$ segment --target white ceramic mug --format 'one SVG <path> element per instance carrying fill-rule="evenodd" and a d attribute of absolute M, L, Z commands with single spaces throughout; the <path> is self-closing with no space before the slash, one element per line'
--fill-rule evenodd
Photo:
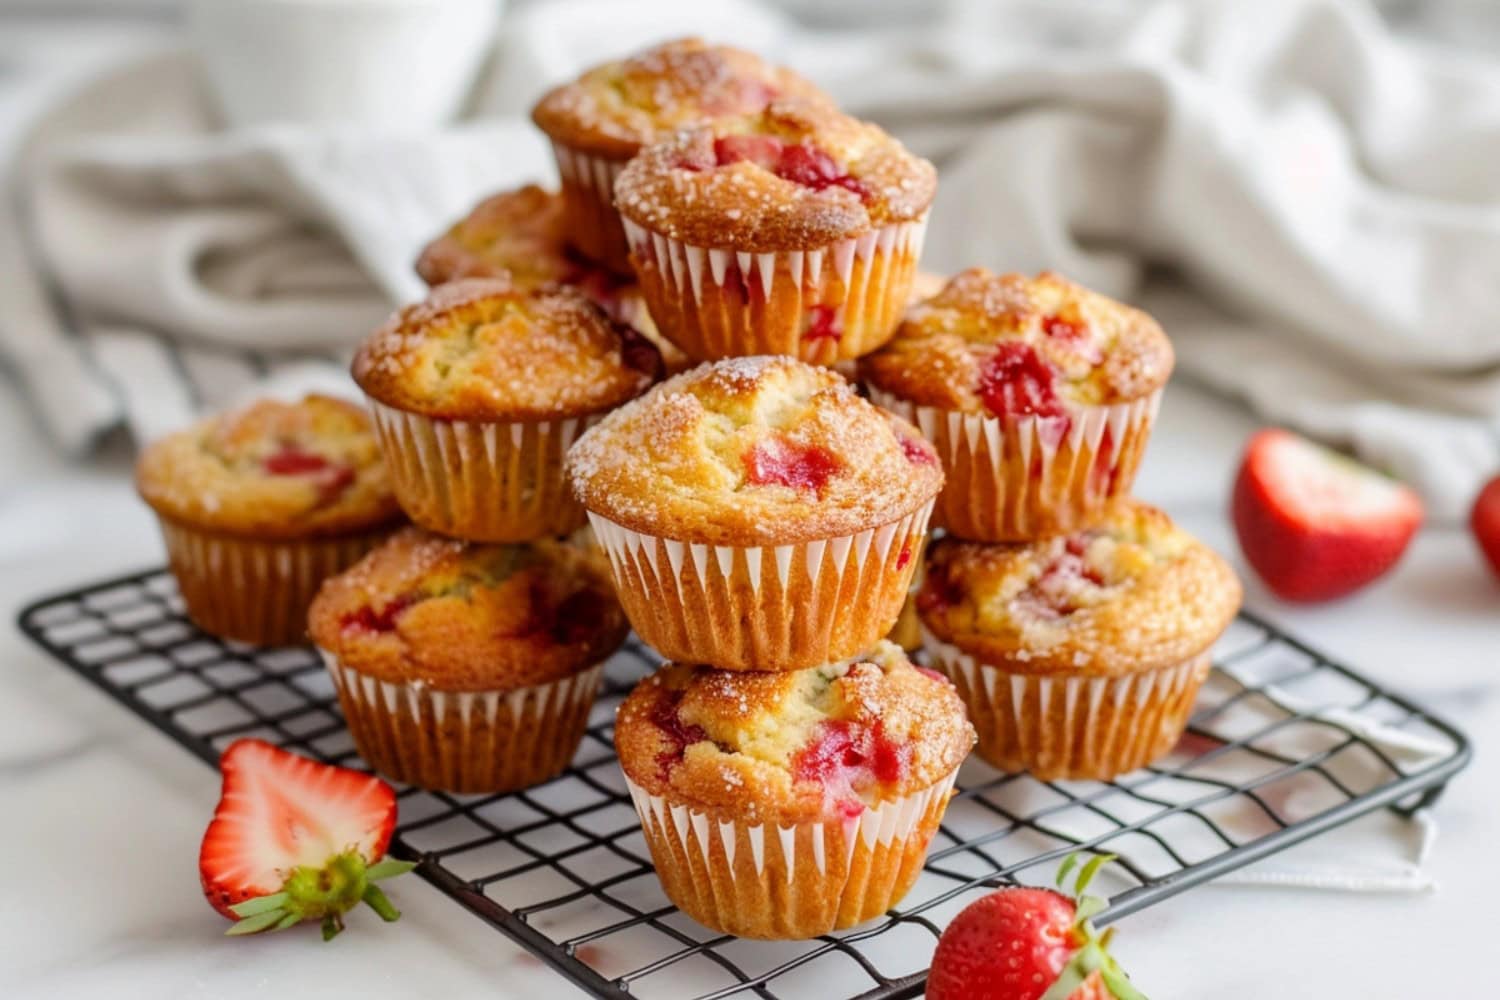
<path fill-rule="evenodd" d="M 270 122 L 341 123 L 395 130 L 420 128 L 448 121 L 458 113 L 490 49 L 504 0 L 190 0 L 189 24 L 193 40 L 224 114 L 232 126 Z"/>

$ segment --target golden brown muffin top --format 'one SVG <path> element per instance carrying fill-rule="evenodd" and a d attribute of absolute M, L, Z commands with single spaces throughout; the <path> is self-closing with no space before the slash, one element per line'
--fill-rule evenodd
<path fill-rule="evenodd" d="M 1242 588 L 1230 566 L 1214 552 L 1178 528 L 1161 511 L 1132 500 L 1118 504 L 1095 529 L 1028 544 L 978 544 L 943 538 L 929 549 L 926 578 L 916 598 L 921 621 L 934 636 L 981 660 L 1021 674 L 1081 673 L 1092 676 L 1110 676 L 1169 667 L 1205 652 L 1225 629 L 1239 608 Z"/>
<path fill-rule="evenodd" d="M 524 545 L 480 544 L 448 539 L 411 527 L 398 533 L 346 571 L 325 581 L 309 611 L 309 630 L 315 644 L 360 673 L 397 684 L 414 683 L 449 692 L 511 690 L 561 679 L 605 659 L 621 645 L 629 628 L 600 562 L 568 543 L 546 540 Z"/>
<path fill-rule="evenodd" d="M 141 496 L 160 516 L 205 530 L 275 539 L 318 537 L 373 529 L 401 519 L 366 412 L 352 402 L 310 394 L 296 404 L 267 399 L 238 410 L 213 416 L 150 444 L 136 463 L 136 485 Z"/>
<path fill-rule="evenodd" d="M 485 198 L 466 216 L 422 250 L 414 269 L 430 287 L 465 278 L 496 278 L 508 280 L 519 290 L 532 290 L 555 284 L 574 286 L 614 320 L 631 326 L 660 350 L 666 371 L 674 373 L 691 366 L 687 356 L 659 335 L 636 283 L 585 258 L 568 245 L 561 196 L 533 184 Z"/>
<path fill-rule="evenodd" d="M 884 348 L 861 360 L 861 375 L 870 385 L 917 404 L 992 416 L 1061 416 L 1074 406 L 1122 403 L 1143 398 L 1166 384 L 1174 363 L 1170 343 L 1152 317 L 1045 270 L 1033 278 L 972 268 L 955 276 L 939 294 L 911 308 L 896 335 Z"/>
<path fill-rule="evenodd" d="M 944 779 L 961 765 L 976 737 L 953 686 L 936 673 L 912 666 L 898 646 L 881 640 L 868 654 L 837 663 L 793 672 L 730 672 L 670 663 L 640 683 L 621 705 L 616 720 L 616 744 L 625 774 L 649 792 L 719 818 L 783 824 L 856 817 L 869 807 L 916 793 Z"/>
<path fill-rule="evenodd" d="M 698 38 L 684 38 L 664 43 L 625 59 L 604 63 L 585 72 L 578 80 L 554 88 L 533 108 L 533 121 L 552 139 L 582 152 L 612 160 L 625 160 L 635 155 L 642 146 L 676 130 L 694 126 L 719 117 L 757 112 L 776 97 L 794 95 L 829 101 L 815 85 L 788 69 L 770 65 L 752 53 L 724 45 L 711 45 Z"/>
<path fill-rule="evenodd" d="M 625 220 L 695 246 L 749 252 L 817 250 L 890 224 L 919 220 L 926 212 L 936 191 L 936 170 L 877 126 L 852 118 L 819 101 L 777 100 L 757 114 L 717 120 L 710 125 L 679 133 L 647 148 L 623 169 L 615 185 L 616 204 Z"/>
<path fill-rule="evenodd" d="M 651 535 L 695 543 L 745 546 L 780 545 L 848 535 L 899 520 L 937 496 L 944 479 L 933 448 L 913 427 L 866 402 L 835 372 L 784 357 L 763 356 L 730 359 L 703 365 L 660 384 L 648 394 L 609 415 L 583 435 L 567 455 L 567 466 L 574 492 L 587 509 L 625 527 Z"/>
<path fill-rule="evenodd" d="M 607 410 L 640 394 L 661 375 L 661 358 L 655 348 L 634 330 L 612 320 L 574 288 L 548 286 L 526 291 L 504 279 L 466 279 L 439 286 L 424 301 L 402 308 L 359 347 L 351 369 L 355 380 L 370 397 L 395 408 L 436 418 L 487 421 L 535 421 L 580 416 Z"/>

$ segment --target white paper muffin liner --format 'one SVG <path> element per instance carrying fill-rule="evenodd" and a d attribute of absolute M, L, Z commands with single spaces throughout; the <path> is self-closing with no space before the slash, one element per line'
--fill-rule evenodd
<path fill-rule="evenodd" d="M 306 641 L 308 608 L 323 581 L 350 566 L 389 534 L 390 529 L 298 540 L 260 540 L 210 533 L 162 518 L 159 526 L 188 616 L 204 630 L 218 636 L 265 646 L 298 644 Z"/>
<path fill-rule="evenodd" d="M 1111 677 L 1089 676 L 1085 674 L 1050 675 L 1015 673 L 981 661 L 933 635 L 924 626 L 921 637 L 931 665 L 952 679 L 979 737 L 976 753 L 1003 771 L 1027 771 L 1043 779 L 1083 779 L 1108 780 L 1148 764 L 1169 752 L 1181 737 L 1199 689 L 1211 668 L 1208 651 L 1172 666 Z"/>
<path fill-rule="evenodd" d="M 660 332 L 689 355 L 700 360 L 760 354 L 787 354 L 815 364 L 830 364 L 874 351 L 892 336 L 907 302 L 928 223 L 925 215 L 918 220 L 888 225 L 818 250 L 753 253 L 693 246 L 622 218 L 643 293 Z M 832 309 L 838 318 L 839 338 L 806 337 L 815 308 Z"/>
<path fill-rule="evenodd" d="M 563 187 L 564 207 L 570 239 L 585 255 L 623 274 L 631 274 L 628 254 L 628 245 L 614 201 L 614 182 L 629 160 L 615 160 L 591 155 L 553 141 L 552 146 Z"/>
<path fill-rule="evenodd" d="M 367 397 L 396 498 L 412 522 L 438 533 L 475 541 L 519 542 L 565 534 L 583 526 L 584 514 L 564 482 L 563 456 L 576 439 L 599 418 L 593 415 L 551 421 L 507 422 L 441 420 L 391 407 Z"/>
<path fill-rule="evenodd" d="M 930 501 L 905 517 L 852 535 L 780 546 L 746 547 L 692 543 L 641 534 L 590 511 L 589 518 L 597 540 L 607 554 L 621 604 L 638 635 L 667 658 L 732 670 L 796 670 L 858 655 L 886 634 L 895 622 L 920 559 L 932 506 Z"/>
<path fill-rule="evenodd" d="M 1074 408 L 1068 417 L 1003 418 L 917 405 L 873 386 L 867 386 L 872 402 L 916 425 L 935 446 L 947 478 L 933 515 L 934 525 L 967 540 L 994 542 L 1027 540 L 1084 529 L 1115 499 L 1128 495 L 1159 409 L 1161 390 L 1128 403 Z"/>
<path fill-rule="evenodd" d="M 957 772 L 907 797 L 885 802 L 854 817 L 789 825 L 719 820 L 653 794 L 626 778 L 654 863 L 669 898 L 687 914 L 712 929 L 745 937 L 780 939 L 805 938 L 856 925 L 885 913 L 910 889 L 921 868 L 932 835 L 942 818 Z"/>
<path fill-rule="evenodd" d="M 318 649 L 337 689 L 344 716 L 360 755 L 382 776 L 427 789 L 463 793 L 491 793 L 526 788 L 550 779 L 567 767 L 582 739 L 603 672 L 603 662 L 549 683 L 507 690 L 446 692 L 421 683 L 394 683 L 378 679 L 345 664 L 327 650 Z"/>

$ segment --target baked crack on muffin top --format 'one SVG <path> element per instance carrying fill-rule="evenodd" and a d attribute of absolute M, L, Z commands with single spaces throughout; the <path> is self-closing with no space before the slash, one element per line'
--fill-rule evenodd
<path fill-rule="evenodd" d="M 1075 406 L 1124 403 L 1145 397 L 1165 385 L 1174 364 L 1169 341 L 1152 317 L 1045 270 L 1032 279 L 1018 274 L 996 275 L 982 268 L 971 268 L 954 277 L 938 295 L 912 307 L 891 342 L 860 362 L 861 376 L 868 384 L 916 404 L 991 416 L 1063 417 Z"/>
<path fill-rule="evenodd" d="M 368 395 L 385 405 L 435 418 L 486 421 L 537 421 L 587 415 L 609 409 L 639 395 L 661 375 L 662 359 L 655 347 L 631 327 L 611 320 L 575 288 L 548 286 L 526 291 L 507 279 L 467 279 L 438 286 L 424 301 L 402 308 L 358 349 L 352 367 L 353 378 Z"/>
<path fill-rule="evenodd" d="M 1230 566 L 1214 552 L 1178 528 L 1161 511 L 1133 500 L 1118 503 L 1095 529 L 1027 544 L 979 544 L 944 537 L 929 548 L 924 581 L 916 599 L 921 622 L 934 636 L 974 656 L 1017 673 L 1043 674 L 1081 670 L 1093 675 L 1111 675 L 1169 667 L 1203 652 L 1217 639 L 1239 609 L 1242 588 Z"/>
<path fill-rule="evenodd" d="M 854 818 L 880 803 L 911 795 L 941 780 L 957 768 L 973 746 L 975 735 L 953 686 L 937 673 L 913 666 L 897 645 L 881 640 L 867 655 L 800 671 L 769 673 L 724 671 L 669 663 L 640 683 L 621 706 L 616 719 L 616 742 L 626 775 L 646 790 L 706 813 L 749 821 L 787 823 Z"/>
<path fill-rule="evenodd" d="M 844 379 L 832 371 L 784 357 L 760 356 L 711 362 L 662 383 L 640 398 L 610 414 L 581 437 L 567 455 L 567 470 L 575 493 L 585 508 L 629 529 L 656 536 L 698 543 L 746 546 L 789 544 L 851 534 L 901 519 L 937 496 L 944 478 L 933 447 L 910 425 L 862 400 Z"/>
<path fill-rule="evenodd" d="M 273 539 L 309 538 L 372 529 L 401 520 L 366 412 L 354 403 L 313 393 L 294 403 L 266 399 L 238 410 L 210 417 L 147 446 L 136 466 L 136 486 L 144 500 L 162 517 L 201 529 Z"/>
<path fill-rule="evenodd" d="M 325 581 L 309 613 L 310 632 L 315 643 L 358 672 L 389 682 L 427 684 L 444 691 L 479 691 L 527 687 L 566 677 L 608 657 L 624 640 L 628 626 L 599 559 L 565 542 L 546 540 L 523 545 L 470 543 L 438 536 L 414 527 L 402 530 L 347 571 Z"/>
<path fill-rule="evenodd" d="M 769 64 L 754 54 L 725 45 L 711 45 L 696 37 L 666 42 L 628 58 L 604 63 L 587 71 L 578 79 L 550 90 L 533 109 L 533 120 L 551 139 L 606 159 L 625 160 L 659 137 L 718 117 L 756 112 L 778 97 L 793 96 L 830 101 L 815 85 L 790 70 Z"/>
<path fill-rule="evenodd" d="M 752 252 L 813 250 L 896 223 L 916 221 L 924 216 L 936 192 L 936 170 L 877 126 L 845 115 L 826 103 L 784 98 L 751 115 L 719 119 L 710 125 L 679 133 L 647 148 L 624 168 L 615 185 L 616 204 L 626 221 L 694 246 Z"/>

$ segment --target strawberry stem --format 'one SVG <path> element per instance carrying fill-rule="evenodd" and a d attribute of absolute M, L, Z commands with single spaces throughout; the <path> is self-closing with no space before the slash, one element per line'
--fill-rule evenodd
<path fill-rule="evenodd" d="M 369 884 L 363 896 L 363 901 L 373 909 L 385 922 L 393 922 L 400 918 L 400 913 L 378 887 L 373 884 Z"/>
<path fill-rule="evenodd" d="M 344 929 L 343 915 L 362 902 L 368 905 L 386 922 L 396 921 L 401 914 L 374 882 L 409 872 L 416 863 L 387 858 L 367 866 L 364 858 L 355 849 L 332 857 L 323 867 L 301 866 L 291 871 L 279 892 L 246 900 L 231 907 L 232 912 L 240 919 L 225 932 L 232 936 L 283 930 L 305 920 L 320 920 L 323 940 L 330 940 Z"/>

